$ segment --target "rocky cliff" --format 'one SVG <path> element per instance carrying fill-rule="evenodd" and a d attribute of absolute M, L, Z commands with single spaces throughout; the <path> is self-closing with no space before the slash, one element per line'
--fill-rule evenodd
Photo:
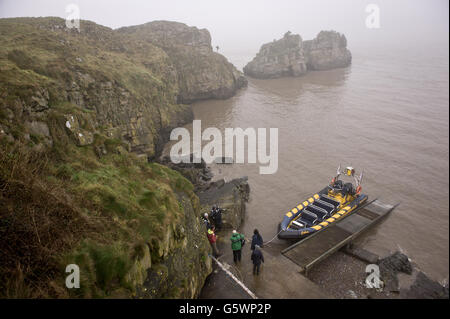
<path fill-rule="evenodd" d="M 159 153 L 172 127 L 181 125 L 193 117 L 189 107 L 178 102 L 200 98 L 229 96 L 243 83 L 242 76 L 222 56 L 211 52 L 209 33 L 184 26 L 188 33 L 168 33 L 170 50 L 147 39 L 147 32 L 117 31 L 86 21 L 81 21 L 81 30 L 67 29 L 62 18 L 17 18 L 0 20 L 0 162 L 0 297 L 196 297 L 211 269 L 211 262 L 208 257 L 210 248 L 199 219 L 201 208 L 193 184 L 177 172 L 163 165 L 146 161 Z M 65 286 L 65 266 L 72 263 L 77 264 L 82 275 L 80 289 L 68 290 Z M 191 62 L 200 66 L 189 71 Z"/>
<path fill-rule="evenodd" d="M 346 67 L 350 65 L 352 58 L 351 52 L 347 48 L 347 41 L 345 35 L 339 33 L 334 31 L 321 31 L 314 40 L 304 41 L 304 49 L 308 70 L 325 70 Z"/>
<path fill-rule="evenodd" d="M 314 40 L 303 41 L 300 36 L 287 32 L 282 39 L 271 42 L 263 45 L 255 58 L 244 67 L 244 73 L 249 76 L 257 78 L 275 78 L 289 76 L 299 76 L 304 74 L 309 70 L 324 70 L 345 67 L 351 64 L 351 54 L 347 47 L 347 42 L 345 36 L 333 31 L 321 31 Z"/>
<path fill-rule="evenodd" d="M 211 37 L 209 31 L 205 29 L 198 29 L 178 22 L 160 21 L 155 21 L 143 25 L 123 28 L 119 29 L 118 32 L 137 39 L 145 41 L 160 48 L 166 52 L 175 67 L 179 89 L 178 101 L 184 103 L 189 103 L 196 100 L 215 98 L 221 99 L 231 97 L 238 89 L 247 85 L 247 81 L 243 75 L 223 56 L 213 51 L 211 44 Z"/>
<path fill-rule="evenodd" d="M 306 73 L 307 69 L 303 49 L 302 40 L 300 35 L 294 35 L 289 32 L 284 35 L 282 39 L 265 44 L 261 48 L 259 52 L 254 59 L 245 66 L 243 70 L 246 75 L 257 78 L 273 78 L 289 76 L 299 76 Z"/>

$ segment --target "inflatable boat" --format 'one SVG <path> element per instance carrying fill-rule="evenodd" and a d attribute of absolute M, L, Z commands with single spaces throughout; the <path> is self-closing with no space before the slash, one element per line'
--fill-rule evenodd
<path fill-rule="evenodd" d="M 347 167 L 343 171 L 339 165 L 336 175 L 328 186 L 313 195 L 286 213 L 282 221 L 279 225 L 278 239 L 300 239 L 322 230 L 330 226 L 337 221 L 349 215 L 369 199 L 367 195 L 361 193 L 361 185 L 363 174 L 361 173 L 359 177 L 355 177 L 355 170 L 351 167 Z M 351 182 L 344 183 L 340 176 L 342 175 L 353 178 L 355 185 Z"/>

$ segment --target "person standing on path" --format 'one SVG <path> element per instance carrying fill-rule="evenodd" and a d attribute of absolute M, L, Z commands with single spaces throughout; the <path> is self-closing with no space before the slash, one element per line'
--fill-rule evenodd
<path fill-rule="evenodd" d="M 254 229 L 254 234 L 252 238 L 251 246 L 251 250 L 253 250 L 255 249 L 255 245 L 259 245 L 257 246 L 262 247 L 263 245 L 263 239 L 258 230 L 256 229 Z"/>
<path fill-rule="evenodd" d="M 255 245 L 254 249 L 251 256 L 251 260 L 253 261 L 253 275 L 259 275 L 260 268 L 261 264 L 261 262 L 264 263 L 264 257 L 260 249 L 260 247 L 259 245 Z"/>
<path fill-rule="evenodd" d="M 214 231 L 215 231 L 215 228 L 213 227 L 209 229 L 208 228 L 207 235 L 208 239 L 213 250 L 214 256 L 217 257 L 220 255 L 219 251 L 218 251 L 216 243 L 217 239 L 217 237 Z"/>
<path fill-rule="evenodd" d="M 234 229 L 231 238 L 230 237 L 231 242 L 231 246 L 233 253 L 233 257 L 234 263 L 240 262 L 241 260 L 241 251 L 242 247 L 245 242 L 244 235 L 239 233 L 235 230 Z"/>

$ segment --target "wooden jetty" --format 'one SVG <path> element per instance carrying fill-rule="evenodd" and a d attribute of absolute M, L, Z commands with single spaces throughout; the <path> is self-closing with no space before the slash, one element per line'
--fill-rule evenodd
<path fill-rule="evenodd" d="M 394 209 L 398 205 L 391 205 L 385 204 L 376 199 L 357 209 L 353 213 L 335 224 L 324 229 L 290 246 L 282 251 L 283 255 L 301 267 L 299 271 L 307 275 L 309 269 L 335 252 L 350 243 L 362 233 L 376 224 Z"/>

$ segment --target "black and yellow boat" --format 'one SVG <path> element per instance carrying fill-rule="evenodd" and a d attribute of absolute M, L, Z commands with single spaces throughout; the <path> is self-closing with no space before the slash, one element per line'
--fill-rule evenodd
<path fill-rule="evenodd" d="M 352 167 L 348 167 L 342 172 L 340 165 L 337 171 L 337 175 L 332 179 L 331 184 L 287 212 L 279 226 L 278 238 L 283 239 L 300 239 L 319 231 L 331 225 L 337 221 L 347 216 L 367 201 L 368 196 L 361 193 L 361 185 L 363 174 L 361 173 L 359 177 L 355 177 L 355 171 Z M 341 174 L 354 178 L 356 186 L 352 182 L 345 183 L 339 178 Z"/>

